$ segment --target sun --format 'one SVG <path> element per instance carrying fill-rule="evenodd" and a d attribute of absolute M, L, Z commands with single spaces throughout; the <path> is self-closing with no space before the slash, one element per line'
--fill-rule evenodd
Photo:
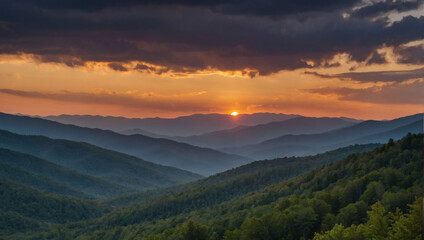
<path fill-rule="evenodd" d="M 240 114 L 237 112 L 233 112 L 229 115 L 234 116 L 236 116 Z"/>

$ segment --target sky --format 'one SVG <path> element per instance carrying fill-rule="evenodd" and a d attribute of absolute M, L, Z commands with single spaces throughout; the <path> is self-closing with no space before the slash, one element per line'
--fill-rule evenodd
<path fill-rule="evenodd" d="M 424 0 L 416 0 L 216 0 L 195 1 L 191 0 L 61 0 L 0 0 L 0 112 L 34 115 L 83 114 L 134 117 L 173 117 L 198 113 L 230 113 L 236 111 L 240 113 L 272 112 L 310 116 L 342 116 L 363 119 L 389 119 L 424 112 Z"/>

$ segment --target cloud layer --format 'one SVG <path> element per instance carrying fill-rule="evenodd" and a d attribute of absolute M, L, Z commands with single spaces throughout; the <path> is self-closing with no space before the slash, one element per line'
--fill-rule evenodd
<path fill-rule="evenodd" d="M 424 86 L 424 80 L 418 80 L 408 83 L 397 83 L 389 84 L 379 87 L 376 86 L 367 88 L 355 88 L 341 87 L 335 88 L 329 87 L 313 89 L 306 90 L 311 93 L 315 93 L 323 95 L 334 95 L 338 96 L 338 99 L 344 101 L 351 101 L 371 103 L 378 104 L 409 104 L 422 105 L 424 102 L 424 96 L 423 92 Z"/>
<path fill-rule="evenodd" d="M 258 73 L 264 75 L 284 70 L 311 67 L 311 61 L 317 65 L 339 53 L 346 52 L 352 56 L 352 60 L 363 61 L 383 45 L 397 47 L 407 42 L 424 39 L 424 17 L 408 17 L 389 25 L 388 19 L 380 15 L 389 11 L 405 11 L 418 8 L 422 4 L 421 0 L 414 3 L 400 1 L 394 5 L 387 1 L 373 4 L 360 8 L 353 8 L 362 4 L 357 0 L 323 0 L 317 1 L 309 0 L 257 1 L 253 0 L 209 1 L 176 0 L 154 1 L 146 0 L 142 1 L 128 0 L 123 1 L 101 0 L 88 1 L 78 0 L 0 0 L 0 54 L 34 54 L 39 61 L 64 63 L 70 66 L 83 66 L 88 62 L 106 62 L 111 69 L 118 71 L 148 71 L 156 73 L 169 72 L 192 72 L 214 69 L 224 71 L 247 71 L 249 76 L 254 76 Z M 404 60 L 411 64 L 423 62 L 421 56 L 413 56 Z M 124 65 L 131 62 L 140 62 L 136 67 L 129 69 Z M 407 48 L 399 49 L 399 54 L 414 54 Z"/>
<path fill-rule="evenodd" d="M 335 74 L 322 74 L 315 72 L 311 72 L 307 71 L 306 74 L 311 74 L 319 77 L 326 78 L 337 78 L 342 80 L 346 80 L 355 81 L 360 83 L 375 82 L 396 82 L 398 83 L 413 79 L 424 78 L 424 68 L 421 68 L 412 70 L 392 71 L 387 71 L 365 72 L 350 72 Z"/>
<path fill-rule="evenodd" d="M 73 92 L 69 91 L 49 92 L 30 91 L 11 89 L 0 89 L 0 94 L 6 94 L 21 97 L 36 99 L 43 99 L 66 102 L 71 102 L 87 104 L 92 104 L 113 105 L 131 108 L 160 110 L 181 112 L 190 111 L 197 111 L 199 112 L 208 111 L 211 106 L 206 106 L 202 103 L 194 104 L 193 98 L 204 94 L 207 92 L 194 92 L 185 94 L 164 96 L 155 94 L 150 92 L 118 92 L 101 90 L 94 92 Z"/>

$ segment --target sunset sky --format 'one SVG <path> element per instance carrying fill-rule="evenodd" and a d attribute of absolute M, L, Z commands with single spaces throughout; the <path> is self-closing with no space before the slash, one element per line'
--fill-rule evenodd
<path fill-rule="evenodd" d="M 270 112 L 316 116 L 342 116 L 363 119 L 390 119 L 424 111 L 424 5 L 422 0 L 403 1 L 353 0 L 256 0 L 207 0 L 203 1 L 183 0 L 125 0 L 121 1 L 105 0 L 0 0 L 0 112 L 35 115 L 82 114 L 136 117 L 173 117 L 198 113 L 243 113 Z"/>

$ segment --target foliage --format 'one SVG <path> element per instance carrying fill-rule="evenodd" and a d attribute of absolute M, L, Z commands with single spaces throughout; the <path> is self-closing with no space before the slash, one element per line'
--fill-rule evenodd
<path fill-rule="evenodd" d="M 352 225 L 346 228 L 341 224 L 335 225 L 332 229 L 321 234 L 317 233 L 314 237 L 314 240 L 333 240 L 342 239 L 346 240 L 351 239 L 361 239 L 378 240 L 382 239 L 401 240 L 417 240 L 422 239 L 422 232 L 423 230 L 421 222 L 422 216 L 422 198 L 417 198 L 413 204 L 409 204 L 409 209 L 407 213 L 402 213 L 398 208 L 396 213 L 387 213 L 380 201 L 375 203 L 368 212 L 368 221 L 364 224 L 356 225 Z"/>
<path fill-rule="evenodd" d="M 257 161 L 194 182 L 168 188 L 152 190 L 121 196 L 110 199 L 104 202 L 119 207 L 127 207 L 133 204 L 147 201 L 153 199 L 156 201 L 160 197 L 172 195 L 177 195 L 178 199 L 188 196 L 196 195 L 197 201 L 208 201 L 200 207 L 205 207 L 218 204 L 241 196 L 247 193 L 260 190 L 266 187 L 277 183 L 305 172 L 315 167 L 330 163 L 339 161 L 351 154 L 369 151 L 381 145 L 379 144 L 367 144 L 365 145 L 355 145 L 338 149 L 320 154 L 302 157 L 287 157 L 268 160 Z M 184 209 L 188 209 L 190 207 L 185 205 Z M 204 195 L 203 200 L 199 192 Z M 183 201 L 190 202 L 190 198 Z"/>
<path fill-rule="evenodd" d="M 422 198 L 418 198 L 422 193 L 422 163 L 423 135 L 409 135 L 397 142 L 390 142 L 369 152 L 351 155 L 338 162 L 328 164 L 311 170 L 298 176 L 278 183 L 256 192 L 251 192 L 242 196 L 222 201 L 216 201 L 214 197 L 224 196 L 245 186 L 235 185 L 226 191 L 222 188 L 210 189 L 205 186 L 176 194 L 151 200 L 137 206 L 115 212 L 97 219 L 49 227 L 46 231 L 40 231 L 26 237 L 28 239 L 57 239 L 59 235 L 66 239 L 143 239 L 148 240 L 189 239 L 213 239 L 240 240 L 261 239 L 265 240 L 332 239 L 421 239 Z"/>
<path fill-rule="evenodd" d="M 57 194 L 74 197 L 82 199 L 92 199 L 91 195 L 89 195 L 81 191 L 74 189 L 68 185 L 62 183 L 50 178 L 42 176 L 26 171 L 21 168 L 11 166 L 0 162 L 0 178 L 3 178 L 32 187 L 37 189 L 46 191 Z M 0 156 L 1 159 L 1 153 Z"/>
<path fill-rule="evenodd" d="M 4 162 L 13 166 L 14 158 L 9 155 L 16 155 L 21 154 L 15 159 L 25 167 L 30 160 L 34 163 L 25 170 L 45 176 L 51 177 L 70 186 L 101 197 L 109 197 L 141 190 L 170 186 L 199 179 L 203 176 L 179 169 L 155 164 L 133 156 L 91 145 L 81 141 L 87 133 L 92 140 L 103 140 L 102 134 L 118 136 L 132 141 L 130 136 L 124 136 L 108 131 L 82 128 L 70 125 L 63 125 L 45 120 L 37 119 L 16 117 L 16 121 L 12 121 L 11 124 L 22 120 L 35 121 L 46 124 L 45 134 L 71 135 L 70 139 L 75 139 L 78 141 L 71 141 L 59 139 L 53 139 L 42 136 L 21 135 L 6 131 L 0 130 L 0 147 L 14 152 L 1 151 L 0 155 L 4 155 Z M 27 128 L 28 132 L 42 130 L 35 127 L 36 124 Z M 50 129 L 50 124 L 57 126 L 57 130 Z M 75 131 L 69 130 L 65 134 L 65 128 L 71 128 Z M 8 124 L 6 122 L 2 128 L 7 128 Z"/>
<path fill-rule="evenodd" d="M 68 221 L 76 221 L 86 219 L 99 217 L 104 214 L 110 211 L 110 207 L 98 204 L 97 202 L 70 198 L 36 190 L 26 186 L 4 179 L 0 179 L 0 201 L 1 219 L 6 215 L 12 216 L 15 219 L 23 219 L 26 221 L 30 219 L 49 222 L 64 223 Z"/>
<path fill-rule="evenodd" d="M 209 236 L 216 232 L 220 238 L 231 239 L 312 239 L 317 232 L 325 231 L 324 227 L 333 229 L 336 224 L 348 227 L 347 231 L 335 228 L 334 234 L 341 231 L 353 239 L 363 238 L 376 239 L 389 232 L 388 229 L 397 226 L 396 234 L 409 234 L 400 232 L 404 225 L 412 227 L 411 223 L 400 223 L 389 224 L 391 220 L 387 219 L 385 207 L 389 209 L 401 208 L 406 211 L 405 206 L 400 204 L 409 204 L 422 193 L 421 180 L 423 165 L 420 156 L 422 157 L 423 135 L 409 135 L 396 143 L 390 143 L 382 146 L 368 153 L 351 155 L 340 162 L 329 164 L 292 179 L 270 187 L 256 194 L 248 194 L 243 197 L 232 200 L 216 206 L 180 215 L 181 219 L 198 219 L 197 222 L 208 226 Z M 159 232 L 165 229 L 169 232 L 178 230 L 178 223 L 169 220 L 175 217 L 170 217 L 155 223 L 155 227 L 150 222 L 138 221 L 145 230 L 141 237 L 147 232 Z M 405 202 L 387 201 L 389 195 L 406 195 L 411 196 Z M 113 225 L 132 218 L 126 218 L 132 214 L 121 216 L 113 220 Z M 408 219 L 414 222 L 412 217 L 407 214 L 400 219 Z M 134 222 L 128 222 L 124 225 L 133 226 Z M 386 202 L 382 203 L 384 195 Z M 104 219 L 110 219 L 112 215 Z M 410 237 L 419 231 L 415 231 Z M 420 223 L 418 219 L 414 221 Z"/>

